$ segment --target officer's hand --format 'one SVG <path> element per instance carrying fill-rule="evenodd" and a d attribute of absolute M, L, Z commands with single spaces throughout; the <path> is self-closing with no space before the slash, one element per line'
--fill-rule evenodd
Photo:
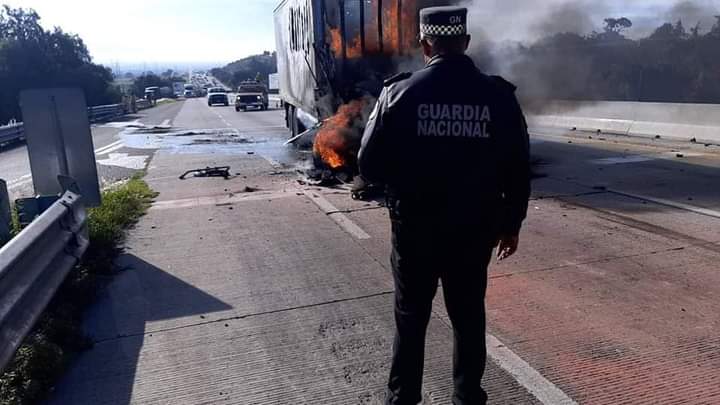
<path fill-rule="evenodd" d="M 498 246 L 497 255 L 497 260 L 501 261 L 513 255 L 517 251 L 519 243 L 519 236 L 505 236 L 500 239 Z"/>

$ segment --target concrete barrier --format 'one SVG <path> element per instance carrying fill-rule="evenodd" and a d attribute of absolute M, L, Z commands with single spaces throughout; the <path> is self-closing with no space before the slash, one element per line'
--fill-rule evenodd
<path fill-rule="evenodd" d="M 531 112 L 527 114 L 528 122 L 531 128 L 546 127 L 596 131 L 633 136 L 656 137 L 685 141 L 695 140 L 702 143 L 720 143 L 720 104 L 643 103 L 639 102 L 610 102 L 606 101 L 594 102 L 553 101 L 545 104 L 540 112 Z"/>

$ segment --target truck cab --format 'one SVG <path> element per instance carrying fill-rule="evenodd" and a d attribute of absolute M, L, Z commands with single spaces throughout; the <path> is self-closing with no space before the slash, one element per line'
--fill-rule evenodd
<path fill-rule="evenodd" d="M 267 110 L 269 105 L 269 99 L 267 86 L 260 82 L 252 80 L 247 80 L 240 83 L 238 87 L 235 102 L 235 110 L 238 111 L 242 110 L 245 111 L 249 108 L 257 108 L 263 110 Z"/>
<path fill-rule="evenodd" d="M 244 92 L 236 95 L 235 104 L 235 110 L 239 112 L 240 110 L 245 111 L 252 108 L 263 110 L 267 110 L 267 104 L 264 98 L 262 93 L 250 92 Z"/>

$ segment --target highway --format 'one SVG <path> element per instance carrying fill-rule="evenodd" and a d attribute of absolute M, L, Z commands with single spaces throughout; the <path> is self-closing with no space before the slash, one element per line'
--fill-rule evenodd
<path fill-rule="evenodd" d="M 392 338 L 392 284 L 389 269 L 389 235 L 387 213 L 375 202 L 351 201 L 348 189 L 308 187 L 297 183 L 309 154 L 281 144 L 287 138 L 282 110 L 235 112 L 233 107 L 208 107 L 203 99 L 192 99 L 150 109 L 130 119 L 146 125 L 141 128 L 112 123 L 92 127 L 103 180 L 110 182 L 147 167 L 147 180 L 160 195 L 147 216 L 133 230 L 119 264 L 124 270 L 102 293 L 85 324 L 96 345 L 78 359 L 53 394 L 50 403 L 280 403 L 336 404 L 381 403 Z M 707 404 L 720 402 L 720 271 L 720 147 L 536 128 L 532 135 L 534 190 L 519 252 L 507 261 L 492 264 L 487 298 L 489 361 L 485 383 L 493 404 L 647 404 L 670 403 Z M 452 332 L 439 293 L 429 331 L 425 387 L 426 403 L 449 404 Z M 0 172 L 13 182 L 29 172 L 23 146 L 0 152 Z M 185 169 L 230 164 L 233 178 L 176 179 Z"/>
<path fill-rule="evenodd" d="M 92 124 L 93 143 L 98 161 L 98 175 L 103 186 L 130 177 L 136 170 L 137 165 L 127 165 L 128 157 L 135 157 L 137 162 L 144 156 L 143 162 L 147 161 L 153 151 L 132 150 L 126 147 L 118 137 L 126 126 L 134 124 L 157 125 L 170 121 L 178 112 L 183 103 L 173 103 L 159 106 L 152 109 L 152 112 L 142 111 L 135 115 L 129 115 L 116 122 L 96 124 Z M 12 198 L 27 197 L 32 196 L 33 192 L 29 161 L 26 147 L 24 143 L 15 143 L 0 149 L 0 177 L 6 181 Z"/>

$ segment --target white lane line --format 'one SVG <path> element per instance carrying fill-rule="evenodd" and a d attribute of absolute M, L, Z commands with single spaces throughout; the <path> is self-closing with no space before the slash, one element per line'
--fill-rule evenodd
<path fill-rule="evenodd" d="M 159 125 L 162 126 L 170 126 L 170 119 L 166 119 Z"/>
<path fill-rule="evenodd" d="M 303 190 L 304 194 L 324 212 L 346 231 L 358 239 L 362 240 L 366 240 L 372 237 L 363 230 L 363 229 L 353 222 L 331 203 L 321 195 L 318 193 L 307 190 Z"/>
<path fill-rule="evenodd" d="M 113 147 L 117 145 L 122 144 L 123 140 L 119 140 L 103 147 L 98 148 L 93 151 L 97 154 L 103 153 L 105 150 Z"/>
<path fill-rule="evenodd" d="M 119 140 L 108 145 L 95 149 L 94 151 L 97 156 L 107 154 L 116 150 L 120 149 L 125 146 L 122 140 Z M 7 183 L 8 190 L 13 190 L 21 187 L 31 182 L 32 180 L 32 174 L 28 174 L 22 176 Z"/>
<path fill-rule="evenodd" d="M 666 199 L 653 197 L 609 189 L 607 191 L 611 193 L 631 198 L 643 200 L 658 204 L 680 209 L 716 218 L 720 218 L 720 212 L 679 202 L 672 201 Z"/>
<path fill-rule="evenodd" d="M 486 334 L 486 343 L 489 357 L 501 368 L 507 372 L 522 386 L 531 394 L 537 398 L 543 405 L 577 405 L 577 403 L 551 382 L 544 377 L 493 335 Z"/>
<path fill-rule="evenodd" d="M 160 201 L 154 203 L 149 210 L 163 210 L 195 207 L 217 205 L 228 205 L 251 201 L 259 201 L 285 198 L 297 196 L 297 192 L 257 192 L 249 194 L 244 194 L 231 196 L 227 195 L 200 197 L 174 200 Z"/>
<path fill-rule="evenodd" d="M 98 156 L 105 155 L 120 149 L 124 148 L 126 146 L 122 143 L 119 144 L 114 146 L 110 148 L 104 150 L 101 152 L 95 154 Z"/>
<path fill-rule="evenodd" d="M 657 157 L 648 156 L 640 155 L 629 155 L 623 156 L 604 158 L 596 159 L 589 161 L 594 164 L 605 165 L 625 164 L 632 163 L 636 163 L 655 160 L 660 159 Z"/>
<path fill-rule="evenodd" d="M 19 184 L 25 182 L 31 178 L 31 174 L 27 174 L 10 181 L 7 182 L 8 187 L 11 187 L 17 184 Z"/>

